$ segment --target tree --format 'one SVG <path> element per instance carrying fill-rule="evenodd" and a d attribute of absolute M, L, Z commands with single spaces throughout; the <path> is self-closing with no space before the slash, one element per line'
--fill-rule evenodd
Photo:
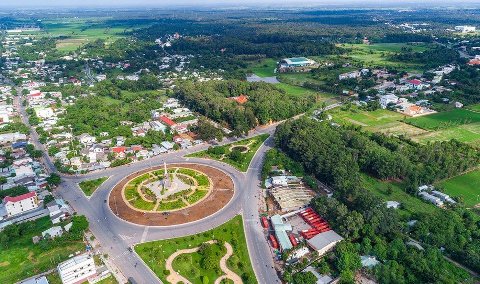
<path fill-rule="evenodd" d="M 46 179 L 49 185 L 54 186 L 58 186 L 61 182 L 61 178 L 58 174 L 54 173 L 53 173 L 48 177 Z"/>
<path fill-rule="evenodd" d="M 306 271 L 308 272 L 299 272 L 293 275 L 293 279 L 292 283 L 295 284 L 314 284 L 317 282 L 317 278 L 316 277 L 311 271 Z"/>

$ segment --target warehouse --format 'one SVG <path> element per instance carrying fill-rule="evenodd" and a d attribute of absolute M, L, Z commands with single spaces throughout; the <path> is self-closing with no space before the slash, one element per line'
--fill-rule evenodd
<path fill-rule="evenodd" d="M 299 67 L 305 67 L 314 65 L 316 62 L 310 59 L 303 57 L 296 57 L 292 58 L 286 58 L 281 60 L 280 65 L 280 66 L 284 68 Z"/>
<path fill-rule="evenodd" d="M 307 241 L 308 245 L 314 250 L 317 251 L 318 255 L 320 256 L 324 254 L 331 249 L 339 242 L 344 239 L 342 237 L 332 230 L 330 230 L 319 234 L 308 240 Z"/>

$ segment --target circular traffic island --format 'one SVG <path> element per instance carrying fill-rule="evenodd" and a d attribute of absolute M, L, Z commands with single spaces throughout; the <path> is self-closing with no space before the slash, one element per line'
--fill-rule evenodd
<path fill-rule="evenodd" d="M 127 221 L 138 224 L 152 226 L 166 226 L 186 223 L 198 220 L 213 214 L 225 206 L 234 195 L 234 185 L 232 179 L 222 171 L 209 166 L 194 164 L 169 164 L 171 165 L 160 166 L 131 174 L 118 183 L 112 190 L 109 197 L 109 205 L 114 214 Z"/>

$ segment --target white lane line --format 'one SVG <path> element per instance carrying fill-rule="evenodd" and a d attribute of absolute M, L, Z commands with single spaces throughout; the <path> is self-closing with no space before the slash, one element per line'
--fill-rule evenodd
<path fill-rule="evenodd" d="M 140 243 L 141 242 L 142 244 L 145 240 L 148 232 L 149 227 L 147 225 L 147 228 L 146 226 L 142 235 Z"/>

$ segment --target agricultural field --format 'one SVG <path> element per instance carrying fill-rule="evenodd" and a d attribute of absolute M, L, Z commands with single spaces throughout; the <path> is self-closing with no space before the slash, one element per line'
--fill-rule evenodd
<path fill-rule="evenodd" d="M 452 127 L 456 127 L 462 125 L 474 123 L 480 123 L 480 113 L 479 113 L 464 109 L 455 109 L 450 111 L 436 113 L 424 116 L 406 119 L 406 122 L 420 128 L 428 130 L 435 130 L 446 129 Z"/>
<path fill-rule="evenodd" d="M 353 59 L 367 67 L 390 67 L 411 72 L 419 72 L 423 71 L 423 66 L 419 64 L 392 61 L 390 56 L 401 51 L 404 48 L 410 48 L 414 52 L 421 52 L 426 50 L 430 47 L 426 44 L 415 44 L 393 43 L 379 43 L 370 45 L 362 44 L 341 44 L 338 46 L 350 50 L 341 57 Z"/>
<path fill-rule="evenodd" d="M 57 264 L 67 259 L 70 254 L 84 250 L 84 243 L 81 241 L 72 241 L 62 242 L 58 244 L 54 242 L 50 243 L 45 247 L 40 244 L 33 244 L 32 237 L 40 235 L 44 231 L 53 226 L 48 216 L 29 223 L 31 226 L 26 233 L 19 236 L 13 241 L 10 241 L 7 246 L 1 248 L 0 253 L 0 266 L 1 270 L 0 277 L 0 283 L 13 283 L 51 269 L 55 268 Z"/>
<path fill-rule="evenodd" d="M 108 19 L 89 19 L 87 18 L 77 19 L 66 18 L 64 19 L 47 20 L 42 23 L 45 31 L 44 35 L 57 38 L 61 37 L 57 42 L 57 50 L 64 52 L 69 52 L 75 50 L 82 45 L 98 39 L 104 39 L 107 43 L 111 43 L 118 39 L 126 36 L 126 32 L 131 31 L 134 25 L 127 22 L 123 25 L 112 25 L 108 23 Z M 139 28 L 139 26 L 135 24 L 135 28 Z"/>
<path fill-rule="evenodd" d="M 413 137 L 413 140 L 418 141 L 423 143 L 437 141 L 447 141 L 453 139 L 469 144 L 475 147 L 480 145 L 480 123 L 473 123 L 469 124 L 466 124 L 430 132 Z"/>
<path fill-rule="evenodd" d="M 251 161 L 255 154 L 258 149 L 268 137 L 268 134 L 263 134 L 251 138 L 220 146 L 215 146 L 203 151 L 198 152 L 187 155 L 186 157 L 192 157 L 205 158 L 212 159 L 224 162 L 231 165 L 239 170 L 243 172 L 247 171 Z"/>
<path fill-rule="evenodd" d="M 87 196 L 91 196 L 98 187 L 101 187 L 99 186 L 109 178 L 107 177 L 101 177 L 101 178 L 90 180 L 83 181 L 79 183 L 79 186 L 85 194 Z"/>
<path fill-rule="evenodd" d="M 205 279 L 208 279 L 207 283 L 213 283 L 220 276 L 217 269 L 220 258 L 225 255 L 225 248 L 221 246 L 221 242 L 228 242 L 233 247 L 233 255 L 227 259 L 227 267 L 242 278 L 243 283 L 247 284 L 252 283 L 257 283 L 248 253 L 241 215 L 237 216 L 226 223 L 214 229 L 195 235 L 173 239 L 150 242 L 136 245 L 135 251 L 160 279 L 163 283 L 169 283 L 166 278 L 171 274 L 166 266 L 166 260 L 174 253 L 180 250 L 198 247 L 207 242 L 213 240 L 218 240 L 219 243 L 210 245 L 214 256 L 208 264 L 203 261 L 202 255 L 198 252 L 187 253 L 181 254 L 174 258 L 172 264 L 173 270 L 177 272 L 191 282 L 195 284 L 205 283 Z"/>
<path fill-rule="evenodd" d="M 454 177 L 444 181 L 440 182 L 436 185 L 440 188 L 446 193 L 453 197 L 462 197 L 463 200 L 466 207 L 471 208 L 478 206 L 480 203 L 480 170 L 476 170 L 465 174 Z"/>
<path fill-rule="evenodd" d="M 366 189 L 372 192 L 379 197 L 385 201 L 396 201 L 401 203 L 401 207 L 398 209 L 401 216 L 408 219 L 413 215 L 411 214 L 419 213 L 421 214 L 430 213 L 438 209 L 433 204 L 427 203 L 420 199 L 407 193 L 401 188 L 401 184 L 397 183 L 389 182 L 383 182 L 377 179 L 364 174 L 362 177 L 363 184 Z"/>

